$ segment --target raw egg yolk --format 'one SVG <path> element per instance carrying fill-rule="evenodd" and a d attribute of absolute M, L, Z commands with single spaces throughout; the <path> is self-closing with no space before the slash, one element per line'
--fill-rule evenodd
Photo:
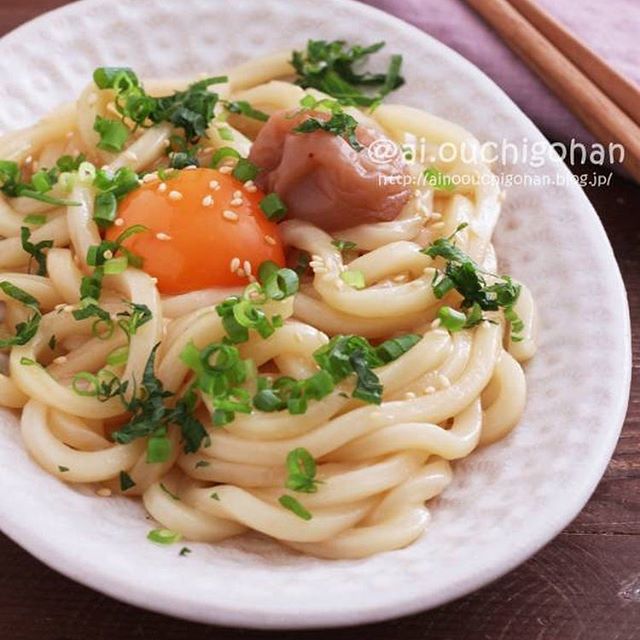
<path fill-rule="evenodd" d="M 107 240 L 115 240 L 122 231 L 134 225 L 143 225 L 148 229 L 125 240 L 124 246 L 143 259 L 143 270 L 157 279 L 157 285 L 161 293 L 176 294 L 213 287 L 243 286 L 249 283 L 249 275 L 255 276 L 261 263 L 268 259 L 284 267 L 284 253 L 276 224 L 268 220 L 258 205 L 264 196 L 261 191 L 246 187 L 231 175 L 222 173 L 214 169 L 199 168 L 181 171 L 163 181 L 157 180 L 145 183 L 122 199 L 117 214 L 124 221 L 106 231 Z"/>

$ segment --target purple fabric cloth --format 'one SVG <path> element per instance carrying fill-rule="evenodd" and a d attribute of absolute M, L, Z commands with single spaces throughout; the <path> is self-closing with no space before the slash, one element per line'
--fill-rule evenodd
<path fill-rule="evenodd" d="M 565 140 L 573 137 L 584 142 L 594 140 L 580 123 L 546 87 L 538 77 L 521 62 L 481 18 L 462 0 L 363 0 L 368 4 L 388 12 L 422 29 L 461 54 L 489 75 L 552 140 Z M 640 0 L 538 0 L 539 4 L 620 72 L 640 84 Z"/>

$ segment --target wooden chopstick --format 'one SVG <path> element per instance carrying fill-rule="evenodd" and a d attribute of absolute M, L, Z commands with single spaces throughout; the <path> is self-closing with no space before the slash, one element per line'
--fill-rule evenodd
<path fill-rule="evenodd" d="M 622 144 L 625 150 L 623 166 L 640 183 L 640 126 L 610 98 L 582 71 L 530 23 L 527 19 L 505 0 L 466 0 L 502 37 L 509 47 L 530 66 L 562 101 L 584 124 L 602 144 L 617 143 Z"/>
<path fill-rule="evenodd" d="M 613 68 L 602 58 L 593 51 L 533 0 L 508 0 L 525 18 L 597 85 L 610 98 L 636 122 L 640 125 L 640 87 L 628 79 Z"/>

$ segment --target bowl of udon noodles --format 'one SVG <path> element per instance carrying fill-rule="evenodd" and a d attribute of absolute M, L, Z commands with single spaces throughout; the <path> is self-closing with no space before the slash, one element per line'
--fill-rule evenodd
<path fill-rule="evenodd" d="M 490 461 L 492 445 L 517 430 L 527 401 L 527 362 L 535 356 L 539 333 L 535 299 L 526 280 L 507 272 L 493 236 L 506 196 L 477 138 L 462 126 L 422 108 L 396 102 L 394 93 L 412 82 L 400 54 L 377 40 L 311 37 L 281 52 L 245 57 L 235 66 L 206 65 L 215 72 L 176 74 L 167 79 L 139 71 L 135 63 L 93 65 L 81 90 L 31 125 L 0 137 L 0 298 L 2 302 L 0 404 L 14 412 L 18 447 L 31 467 L 99 519 L 106 504 L 117 504 L 115 518 L 138 519 L 135 536 L 153 558 L 170 555 L 231 592 L 241 588 L 217 577 L 216 557 L 227 555 L 224 578 L 246 553 L 303 572 L 305 567 L 357 567 L 408 552 L 418 542 L 431 555 L 430 526 L 462 461 L 480 454 Z M 278 625 L 276 616 L 244 619 L 251 626 Z M 243 622 L 214 612 L 211 621 Z M 97 578 L 88 583 L 122 596 Z M 315 617 L 282 626 L 320 624 Z M 178 614 L 204 619 L 186 605 Z"/>

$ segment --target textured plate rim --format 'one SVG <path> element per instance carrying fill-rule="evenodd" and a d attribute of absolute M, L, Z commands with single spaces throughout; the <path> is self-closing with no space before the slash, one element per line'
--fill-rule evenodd
<path fill-rule="evenodd" d="M 1 522 L 0 527 L 5 534 L 46 565 L 69 578 L 123 602 L 161 613 L 202 623 L 261 629 L 288 629 L 325 628 L 377 622 L 415 613 L 436 607 L 475 591 L 504 575 L 525 561 L 551 540 L 577 516 L 591 496 L 606 469 L 616 444 L 626 415 L 631 381 L 631 333 L 629 307 L 623 281 L 608 238 L 596 212 L 580 187 L 574 184 L 572 188 L 579 193 L 583 204 L 581 212 L 582 222 L 591 226 L 591 232 L 600 236 L 601 250 L 607 253 L 617 283 L 616 294 L 624 310 L 618 319 L 624 338 L 623 382 L 616 395 L 617 410 L 611 417 L 608 441 L 601 444 L 599 459 L 595 461 L 583 485 L 572 494 L 570 503 L 561 511 L 556 509 L 553 516 L 537 527 L 526 543 L 517 545 L 500 556 L 489 572 L 477 572 L 450 584 L 436 596 L 426 593 L 399 600 L 391 600 L 386 606 L 338 613 L 331 610 L 317 611 L 300 621 L 294 614 L 267 613 L 256 607 L 232 607 L 211 605 L 206 612 L 186 598 L 176 599 L 150 587 L 147 591 L 133 590 L 125 578 L 106 571 L 85 575 L 80 564 L 72 565 L 73 553 L 50 544 L 44 536 L 18 520 Z M 418 35 L 439 45 L 470 73 L 490 84 L 494 96 L 507 101 L 520 118 L 535 126 L 513 101 L 490 78 L 462 56 L 425 32 L 379 9 L 351 0 L 339 1 L 364 14 L 383 16 L 390 30 Z M 10 46 L 11 42 L 24 36 L 32 29 L 45 26 L 52 17 L 80 13 L 102 5 L 110 4 L 113 0 L 79 0 L 40 15 L 19 26 L 0 39 L 0 46 Z"/>

